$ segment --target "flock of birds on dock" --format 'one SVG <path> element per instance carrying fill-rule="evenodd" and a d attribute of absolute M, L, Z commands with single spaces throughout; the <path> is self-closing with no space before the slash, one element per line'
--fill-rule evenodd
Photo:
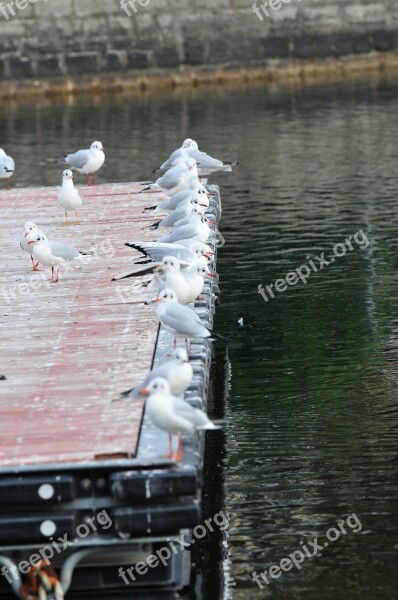
<path fill-rule="evenodd" d="M 165 198 L 157 205 L 144 208 L 154 215 L 168 214 L 151 225 L 151 229 L 173 229 L 154 242 L 135 242 L 125 244 L 141 252 L 146 259 L 136 262 L 134 270 L 115 276 L 114 281 L 152 274 L 153 278 L 142 285 L 155 292 L 155 297 L 145 304 L 157 304 L 157 315 L 162 326 L 174 335 L 174 351 L 170 359 L 155 367 L 141 384 L 123 394 L 131 398 L 146 397 L 146 413 L 156 427 L 169 433 L 169 453 L 167 457 L 178 461 L 182 459 L 182 434 L 193 434 L 200 429 L 213 429 L 218 428 L 202 410 L 193 408 L 182 396 L 191 384 L 193 377 L 193 370 L 189 360 L 188 340 L 201 338 L 226 339 L 206 327 L 195 310 L 188 306 L 201 296 L 206 278 L 216 276 L 209 268 L 209 262 L 214 254 L 215 232 L 210 226 L 216 223 L 211 214 L 205 215 L 209 208 L 211 194 L 201 182 L 201 177 L 220 171 L 230 171 L 237 163 L 218 160 L 199 150 L 198 145 L 194 140 L 188 139 L 158 168 L 166 172 L 153 183 L 142 189 L 139 193 L 163 192 Z M 64 170 L 62 184 L 58 198 L 59 204 L 65 211 L 65 225 L 69 224 L 68 212 L 75 211 L 75 223 L 79 224 L 78 210 L 82 204 L 82 199 L 73 182 L 73 170 L 85 175 L 88 185 L 96 185 L 95 174 L 104 164 L 105 152 L 101 142 L 95 141 L 89 149 L 65 155 L 64 160 L 69 168 Z M 49 239 L 33 222 L 26 222 L 20 242 L 20 247 L 30 255 L 34 271 L 38 270 L 40 264 L 53 268 L 51 282 L 58 283 L 60 266 L 65 262 L 79 258 L 83 255 L 71 245 Z M 0 150 L 0 178 L 8 178 L 14 173 L 15 167 L 13 159 Z M 172 434 L 178 434 L 178 452 L 173 453 Z M 177 339 L 185 339 L 185 347 L 177 348 Z M 212 248 L 207 242 L 214 244 Z"/>

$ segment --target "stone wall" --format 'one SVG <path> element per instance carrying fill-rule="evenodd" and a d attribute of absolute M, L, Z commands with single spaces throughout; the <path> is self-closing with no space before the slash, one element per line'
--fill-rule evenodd
<path fill-rule="evenodd" d="M 253 0 L 125 0 L 126 9 L 121 8 L 121 0 L 3 0 L 0 4 L 0 80 L 32 78 L 39 79 L 53 77 L 100 73 L 128 73 L 132 75 L 175 69 L 182 71 L 194 67 L 204 69 L 218 65 L 229 69 L 241 66 L 258 66 L 270 59 L 297 59 L 335 57 L 396 49 L 398 45 L 398 0 L 267 0 L 257 1 L 257 16 L 253 10 Z"/>

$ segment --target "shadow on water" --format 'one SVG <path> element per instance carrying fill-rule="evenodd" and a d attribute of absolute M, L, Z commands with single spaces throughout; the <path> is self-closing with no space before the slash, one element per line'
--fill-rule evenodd
<path fill-rule="evenodd" d="M 217 312 L 217 330 L 231 338 L 227 354 L 231 363 L 231 387 L 226 402 L 227 448 L 209 439 L 205 509 L 208 514 L 222 506 L 231 518 L 228 534 L 229 563 L 226 559 L 223 536 L 212 538 L 197 558 L 207 567 L 197 575 L 192 597 L 219 600 L 225 596 L 224 574 L 232 579 L 235 600 L 263 598 L 319 600 L 391 599 L 396 596 L 397 462 L 398 258 L 397 81 L 376 80 L 300 89 L 247 88 L 128 98 L 81 99 L 80 103 L 0 108 L 0 142 L 18 161 L 14 186 L 58 184 L 62 167 L 45 163 L 44 159 L 101 139 L 107 149 L 107 162 L 99 177 L 101 181 L 149 180 L 152 170 L 186 137 L 194 137 L 210 154 L 241 162 L 233 174 L 212 177 L 221 187 L 223 206 L 222 232 L 227 244 L 221 249 L 218 265 L 221 276 L 222 303 Z M 260 590 L 251 575 L 268 569 L 316 537 L 324 541 L 327 529 L 354 512 L 361 519 L 362 531 L 351 530 L 301 566 L 282 574 Z M 265 301 L 258 293 L 258 285 L 267 286 L 324 252 L 327 257 L 336 243 L 342 243 L 362 229 L 369 244 L 357 244 L 330 265 Z M 40 224 L 40 215 L 25 215 Z M 20 225 L 15 225 L 16 252 Z"/>

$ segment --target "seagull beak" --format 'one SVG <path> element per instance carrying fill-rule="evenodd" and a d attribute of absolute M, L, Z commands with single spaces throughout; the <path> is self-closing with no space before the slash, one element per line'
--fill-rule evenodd
<path fill-rule="evenodd" d="M 208 274 L 210 275 L 209 276 L 213 278 L 214 277 L 216 277 L 216 274 L 212 272 Z"/>
<path fill-rule="evenodd" d="M 204 256 L 209 259 L 214 255 L 214 252 L 206 252 L 208 253 L 204 253 Z"/>
<path fill-rule="evenodd" d="M 29 245 L 30 244 L 34 244 L 35 242 L 35 240 L 31 240 L 33 241 L 29 241 L 28 244 Z"/>
<path fill-rule="evenodd" d="M 214 220 L 208 220 L 208 224 L 214 224 L 217 222 Z"/>
<path fill-rule="evenodd" d="M 143 388 L 139 390 L 139 393 L 142 395 L 148 396 L 149 394 L 149 390 L 147 388 Z"/>
<path fill-rule="evenodd" d="M 149 305 L 152 304 L 157 303 L 161 300 L 158 298 L 154 298 L 156 299 L 151 299 L 144 302 L 145 305 Z"/>
<path fill-rule="evenodd" d="M 24 237 L 26 238 L 30 232 L 31 231 L 28 231 L 26 232 Z"/>

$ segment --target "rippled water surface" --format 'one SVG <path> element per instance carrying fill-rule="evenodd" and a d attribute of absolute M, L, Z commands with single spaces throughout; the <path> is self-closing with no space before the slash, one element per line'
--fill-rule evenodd
<path fill-rule="evenodd" d="M 217 311 L 217 330 L 229 336 L 230 390 L 227 399 L 227 445 L 225 457 L 225 503 L 230 515 L 229 544 L 232 594 L 236 600 L 261 598 L 325 600 L 395 598 L 397 585 L 397 446 L 398 424 L 397 392 L 398 362 L 398 152 L 397 83 L 384 81 L 284 90 L 257 88 L 124 98 L 85 99 L 69 104 L 0 107 L 0 144 L 17 158 L 17 186 L 59 183 L 60 167 L 43 163 L 44 159 L 101 139 L 107 149 L 107 162 L 100 175 L 100 180 L 149 180 L 152 170 L 187 136 L 193 137 L 211 154 L 241 162 L 233 174 L 212 177 L 222 186 L 223 216 L 221 229 L 226 239 L 218 264 L 222 279 L 222 304 Z M 362 524 L 361 532 L 349 530 L 339 540 L 260 590 L 251 578 L 300 548 L 300 543 L 318 537 L 323 543 L 327 529 L 354 512 Z M 266 302 L 258 293 L 259 283 L 265 287 L 323 253 L 330 257 L 333 246 L 363 230 L 347 253 L 322 269 Z M 218 600 L 217 585 L 205 595 L 210 600 Z M 26 215 L 27 219 L 40 220 L 39 215 Z"/>

